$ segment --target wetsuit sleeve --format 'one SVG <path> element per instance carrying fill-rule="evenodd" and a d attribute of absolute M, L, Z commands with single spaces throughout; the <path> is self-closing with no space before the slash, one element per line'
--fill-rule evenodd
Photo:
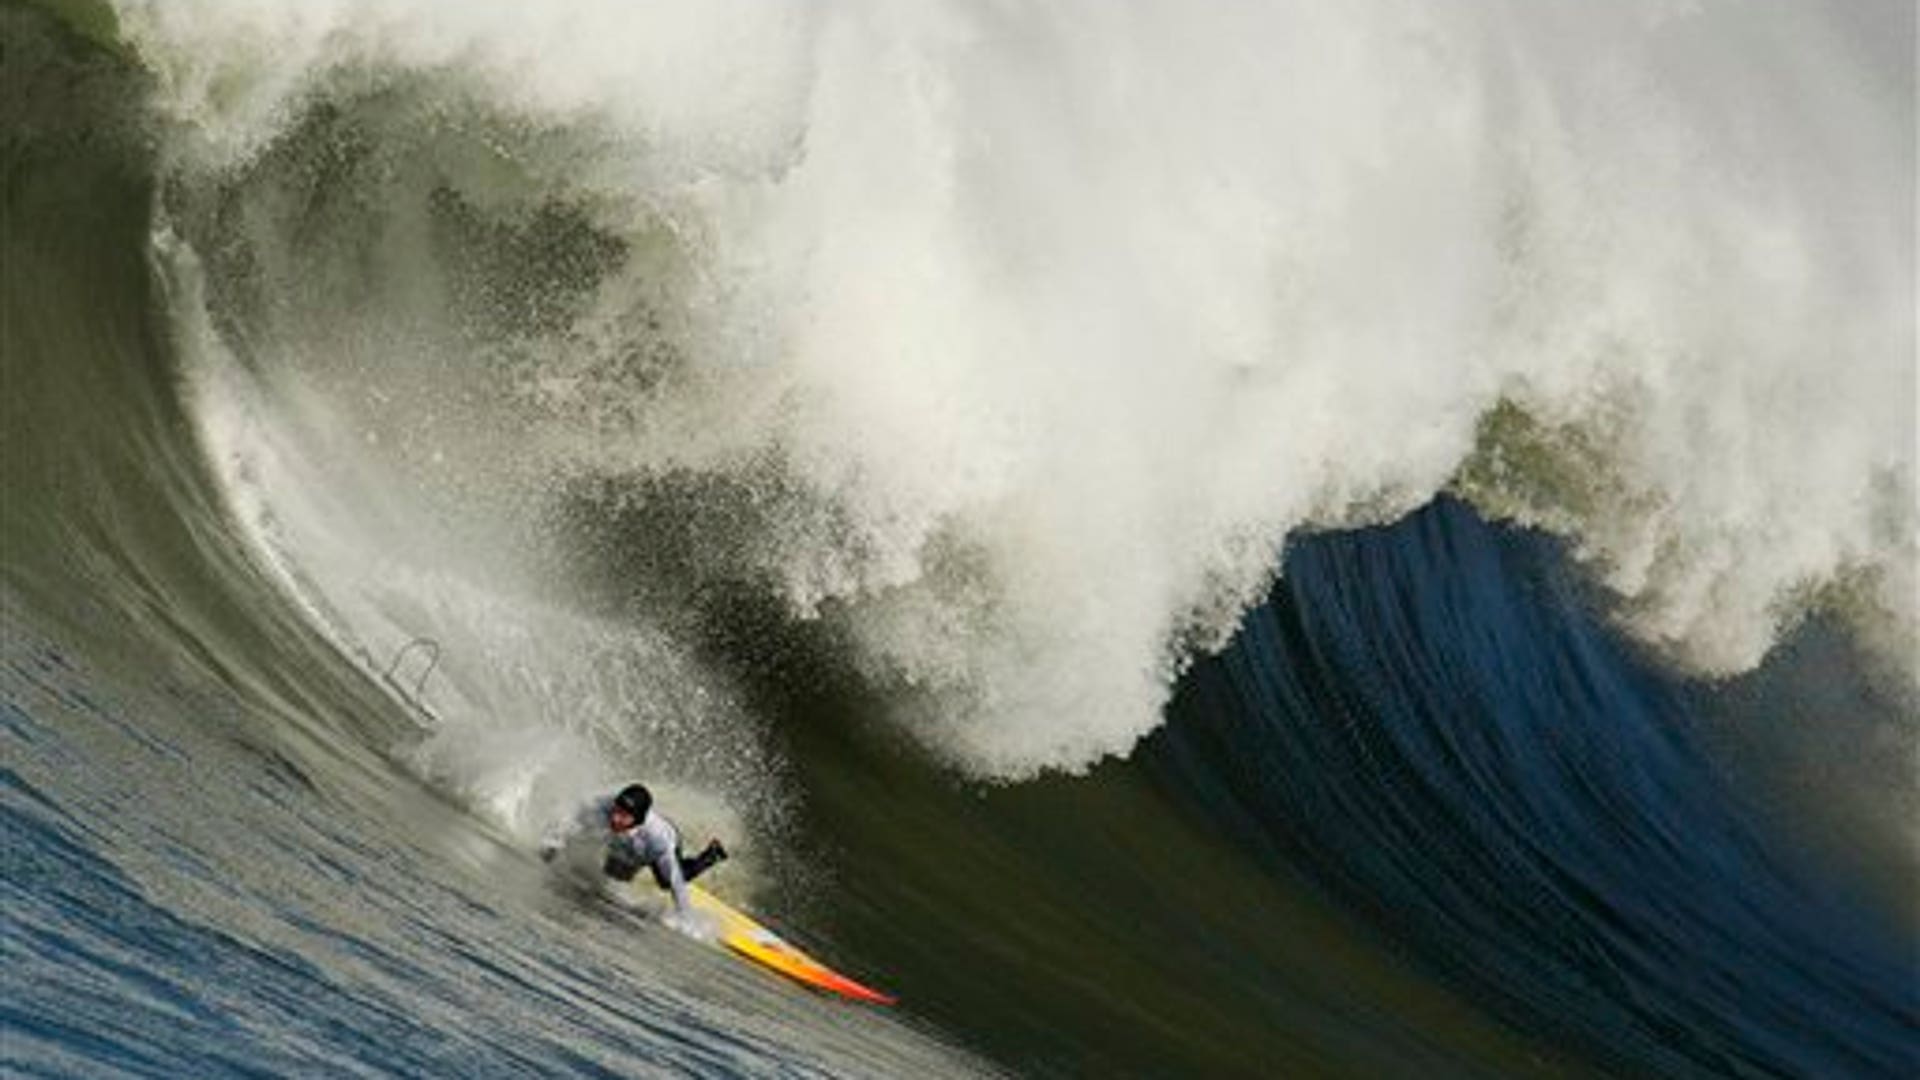
<path fill-rule="evenodd" d="M 540 850 L 547 856 L 565 846 L 570 836 L 576 833 L 591 831 L 604 821 L 608 800 L 602 799 L 588 801 L 580 805 L 574 813 L 551 822 L 542 834 L 539 842 Z"/>
<path fill-rule="evenodd" d="M 575 813 L 549 822 L 539 838 L 539 848 L 543 853 L 548 855 L 565 845 L 568 836 L 578 828 L 579 813 Z"/>
<path fill-rule="evenodd" d="M 657 856 L 654 866 L 656 876 L 666 883 L 672 894 L 676 908 L 680 912 L 684 913 L 691 910 L 686 880 L 676 852 L 670 848 Z"/>

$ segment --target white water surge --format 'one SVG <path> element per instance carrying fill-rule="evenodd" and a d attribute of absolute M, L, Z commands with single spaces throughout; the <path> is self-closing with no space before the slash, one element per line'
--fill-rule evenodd
<path fill-rule="evenodd" d="M 1269 580 L 1290 530 L 1389 519 L 1454 483 L 1484 507 L 1563 530 L 1622 600 L 1625 624 L 1688 667 L 1716 674 L 1749 668 L 1811 604 L 1839 605 L 1888 655 L 1910 664 L 1915 621 L 1914 96 L 1912 7 L 1901 3 L 1105 3 L 634 3 L 118 0 L 123 30 L 157 78 L 182 236 L 212 264 L 214 323 L 265 390 L 260 410 L 346 435 L 311 473 L 301 485 L 394 483 L 379 501 L 430 507 L 475 554 L 467 584 L 552 578 L 550 532 L 568 499 L 640 504 L 664 488 L 730 499 L 726 532 L 684 554 L 697 572 L 764 583 L 797 613 L 843 627 L 877 680 L 913 689 L 907 723 L 965 769 L 997 777 L 1084 766 L 1151 731 L 1183 657 L 1223 639 Z M 323 594 L 350 592 L 370 550 L 307 567 Z M 298 562 L 328 529 L 349 552 L 371 534 L 319 521 L 282 539 Z M 664 686 L 620 701 L 631 712 L 674 707 Z"/>

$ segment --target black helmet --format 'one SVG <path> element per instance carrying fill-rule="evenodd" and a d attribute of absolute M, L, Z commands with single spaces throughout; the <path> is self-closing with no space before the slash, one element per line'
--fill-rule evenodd
<path fill-rule="evenodd" d="M 652 803 L 652 797 L 649 791 L 644 785 L 636 783 L 629 785 L 620 791 L 614 800 L 614 806 L 623 809 L 632 814 L 636 821 L 644 819 Z"/>

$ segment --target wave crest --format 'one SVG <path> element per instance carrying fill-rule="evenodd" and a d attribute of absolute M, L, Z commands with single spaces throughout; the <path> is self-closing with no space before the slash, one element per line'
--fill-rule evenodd
<path fill-rule="evenodd" d="M 913 729 L 963 767 L 997 777 L 1084 766 L 1151 731 L 1183 658 L 1230 635 L 1293 530 L 1389 519 L 1454 483 L 1484 506 L 1568 531 L 1625 601 L 1625 623 L 1685 662 L 1716 673 L 1752 665 L 1808 601 L 1860 580 L 1896 648 L 1914 641 L 1913 325 L 1911 73 L 1873 63 L 1841 15 L 1706 5 L 1434 12 L 1419 4 L 1183 6 L 885 4 L 779 14 L 727 4 L 471 5 L 460 13 L 346 1 L 291 7 L 123 0 L 121 25 L 155 74 L 181 162 L 173 190 L 190 240 L 217 268 L 216 314 L 251 366 L 321 397 L 479 535 L 537 547 L 585 489 L 624 505 L 645 492 L 689 492 L 713 531 L 684 534 L 674 573 L 755 582 L 802 616 L 843 624 L 871 673 L 906 688 Z"/>

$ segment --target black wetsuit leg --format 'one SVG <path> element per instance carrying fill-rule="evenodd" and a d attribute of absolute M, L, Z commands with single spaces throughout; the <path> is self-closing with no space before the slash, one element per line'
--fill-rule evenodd
<path fill-rule="evenodd" d="M 720 861 L 720 852 L 711 846 L 690 859 L 677 851 L 675 856 L 679 859 L 684 879 L 690 882 Z"/>
<path fill-rule="evenodd" d="M 684 881 L 690 882 L 722 860 L 720 852 L 710 847 L 691 858 L 686 857 L 681 850 L 676 849 L 675 856 L 680 866 Z M 661 870 L 658 862 L 648 866 L 659 888 L 665 890 L 671 888 L 671 884 Z M 637 870 L 636 866 L 622 881 L 630 879 Z"/>

